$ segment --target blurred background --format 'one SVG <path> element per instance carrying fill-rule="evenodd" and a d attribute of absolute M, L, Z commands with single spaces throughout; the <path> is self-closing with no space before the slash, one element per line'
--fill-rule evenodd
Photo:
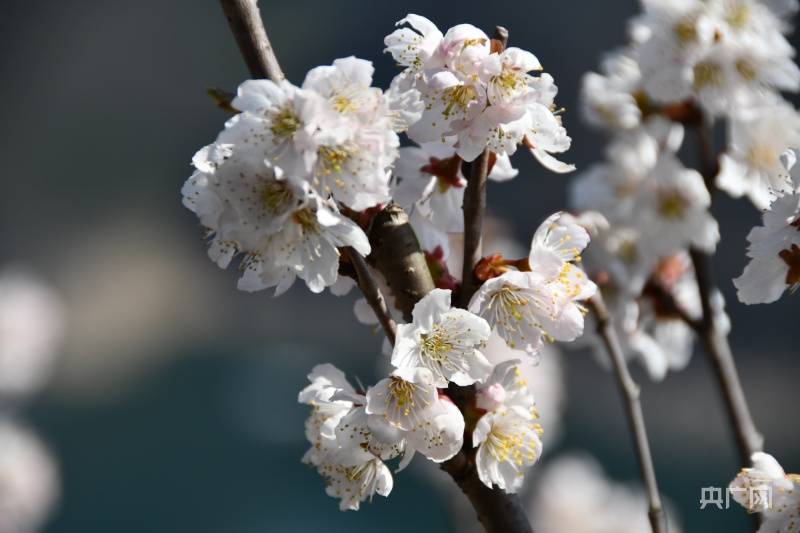
<path fill-rule="evenodd" d="M 214 139 L 226 117 L 204 94 L 207 87 L 233 89 L 248 75 L 217 2 L 190 0 L 119 2 L 84 0 L 40 2 L 4 0 L 0 28 L 2 194 L 0 198 L 0 268 L 28 272 L 52 288 L 63 310 L 64 322 L 57 366 L 43 391 L 13 412 L 50 449 L 58 476 L 52 499 L 57 501 L 44 530 L 50 533 L 217 532 L 462 531 L 422 466 L 399 475 L 390 499 L 377 498 L 357 513 L 340 513 L 315 472 L 302 464 L 304 407 L 294 402 L 313 364 L 329 360 L 367 383 L 374 380 L 381 342 L 375 331 L 357 324 L 351 311 L 354 297 L 313 296 L 299 283 L 280 299 L 235 290 L 236 271 L 221 271 L 208 259 L 195 216 L 180 205 L 180 191 L 195 151 Z M 565 159 L 584 168 L 600 157 L 605 140 L 582 123 L 576 102 L 581 74 L 597 67 L 602 53 L 626 42 L 626 20 L 638 10 L 635 0 L 522 2 L 518 0 L 382 3 L 365 0 L 261 0 L 261 8 L 274 46 L 289 79 L 300 84 L 307 69 L 352 54 L 375 62 L 377 85 L 386 87 L 396 70 L 381 41 L 407 12 L 422 13 L 443 29 L 467 21 L 490 31 L 496 23 L 509 28 L 511 44 L 533 51 L 556 80 L 573 146 Z M 741 508 L 699 510 L 701 486 L 725 487 L 738 470 L 738 459 L 711 369 L 700 353 L 687 369 L 653 385 L 636 366 L 660 484 L 687 532 L 747 531 L 750 523 Z M 744 267 L 745 236 L 760 215 L 749 203 L 722 198 L 714 207 L 723 231 L 714 270 L 733 323 L 732 343 L 745 389 L 769 449 L 789 471 L 800 472 L 799 430 L 794 409 L 800 401 L 796 295 L 767 306 L 742 306 L 736 299 L 731 281 Z M 639 477 L 614 379 L 585 351 L 565 351 L 557 356 L 563 370 L 563 410 L 558 439 L 548 442 L 545 463 L 567 451 L 589 451 L 613 479 L 635 481 Z M 565 206 L 569 177 L 550 174 L 521 153 L 513 160 L 522 172 L 514 182 L 489 186 L 490 213 L 509 222 L 513 235 L 523 244 L 546 215 Z"/>

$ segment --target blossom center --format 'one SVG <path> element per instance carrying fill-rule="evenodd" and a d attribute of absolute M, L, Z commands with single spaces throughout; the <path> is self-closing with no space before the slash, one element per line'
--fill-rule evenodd
<path fill-rule="evenodd" d="M 458 107 L 458 111 L 464 111 L 471 102 L 477 99 L 477 94 L 473 86 L 465 84 L 461 84 L 448 88 L 444 90 L 444 99 L 447 103 L 443 113 L 446 118 L 450 118 L 453 113 L 454 108 Z"/>
<path fill-rule="evenodd" d="M 351 113 L 356 109 L 356 105 L 354 101 L 346 96 L 342 95 L 337 95 L 332 98 L 332 106 L 338 113 L 343 114 Z"/>
<path fill-rule="evenodd" d="M 395 376 L 391 376 L 388 391 L 397 407 L 402 410 L 402 413 L 405 417 L 409 415 L 413 406 L 414 408 L 414 393 L 416 388 L 415 384 L 404 380 Z"/>
<path fill-rule="evenodd" d="M 735 64 L 736 69 L 740 76 L 747 81 L 751 81 L 755 79 L 758 73 L 752 63 L 744 59 L 738 59 Z"/>
<path fill-rule="evenodd" d="M 316 214 L 311 208 L 306 208 L 295 211 L 292 215 L 292 220 L 301 227 L 305 232 L 318 233 L 319 231 Z"/>
<path fill-rule="evenodd" d="M 680 193 L 672 191 L 661 195 L 660 197 L 658 209 L 659 213 L 665 218 L 673 220 L 682 218 L 687 206 L 687 201 Z"/>
<path fill-rule="evenodd" d="M 495 298 L 498 302 L 504 313 L 514 318 L 515 320 L 520 321 L 523 319 L 523 313 L 522 309 L 529 304 L 529 300 L 522 296 L 518 290 L 508 286 L 503 286 L 496 294 Z"/>
<path fill-rule="evenodd" d="M 698 35 L 696 27 L 696 21 L 692 18 L 686 18 L 676 24 L 673 28 L 674 35 L 681 46 L 685 46 L 697 40 Z"/>
<path fill-rule="evenodd" d="M 449 341 L 447 333 L 441 325 L 435 324 L 430 333 L 422 333 L 420 336 L 422 354 L 436 362 L 441 363 L 447 360 L 448 354 L 452 349 L 452 345 Z"/>
<path fill-rule="evenodd" d="M 292 109 L 288 107 L 284 107 L 277 112 L 273 117 L 272 123 L 270 129 L 272 133 L 275 137 L 284 138 L 292 136 L 300 127 L 301 123 L 299 119 Z"/>
<path fill-rule="evenodd" d="M 700 90 L 706 87 L 719 85 L 721 82 L 722 74 L 722 70 L 720 66 L 714 63 L 708 62 L 700 62 L 695 65 L 693 70 L 694 74 L 694 86 L 695 90 Z"/>
<path fill-rule="evenodd" d="M 353 155 L 352 151 L 347 147 L 342 144 L 337 146 L 322 146 L 318 148 L 319 168 L 320 174 L 327 176 L 334 174 L 341 174 L 344 167 Z"/>
<path fill-rule="evenodd" d="M 768 171 L 774 168 L 779 155 L 771 147 L 764 144 L 756 144 L 750 148 L 747 155 L 747 159 L 749 163 L 758 168 L 763 169 Z"/>
<path fill-rule="evenodd" d="M 283 182 L 279 181 L 267 181 L 261 192 L 261 198 L 263 207 L 268 211 L 274 214 L 280 212 L 282 208 L 291 202 L 292 193 L 288 186 Z"/>
<path fill-rule="evenodd" d="M 730 26 L 734 29 L 739 30 L 743 28 L 747 23 L 749 19 L 749 7 L 744 4 L 738 4 L 731 9 L 727 14 L 725 19 L 729 26 Z"/>

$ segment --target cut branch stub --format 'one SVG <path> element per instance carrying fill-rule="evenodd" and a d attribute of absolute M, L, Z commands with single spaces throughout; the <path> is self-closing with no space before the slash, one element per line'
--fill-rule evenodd
<path fill-rule="evenodd" d="M 390 204 L 376 215 L 369 231 L 369 238 L 373 251 L 371 257 L 379 271 L 383 274 L 395 298 L 395 305 L 403 314 L 405 320 L 410 321 L 414 305 L 423 297 L 435 288 L 433 279 L 415 233 L 404 210 L 396 204 Z"/>

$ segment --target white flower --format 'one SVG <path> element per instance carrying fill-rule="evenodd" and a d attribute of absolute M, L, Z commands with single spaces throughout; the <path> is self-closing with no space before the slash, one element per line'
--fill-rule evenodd
<path fill-rule="evenodd" d="M 433 377 L 429 369 L 421 368 L 404 368 L 395 370 L 388 378 L 383 379 L 367 391 L 366 414 L 381 416 L 389 424 L 403 431 L 409 431 L 420 426 L 424 421 L 431 408 L 437 400 L 438 396 L 437 390 L 433 383 Z"/>
<path fill-rule="evenodd" d="M 491 366 L 479 350 L 489 337 L 490 328 L 486 321 L 465 310 L 450 307 L 451 290 L 434 289 L 416 304 L 413 311 L 413 323 L 398 325 L 396 342 L 391 359 L 392 365 L 398 368 L 428 368 L 432 373 L 434 384 L 438 387 L 446 387 L 450 381 L 463 386 L 484 380 L 490 372 Z"/>
<path fill-rule="evenodd" d="M 619 133 L 606 150 L 607 163 L 596 165 L 577 178 L 572 187 L 569 203 L 575 208 L 581 210 L 595 210 L 601 213 L 614 225 L 624 222 L 630 222 L 637 208 L 636 193 L 642 185 L 648 181 L 662 154 L 673 154 L 679 149 L 683 139 L 683 127 L 660 119 L 651 119 L 640 128 Z"/>
<path fill-rule="evenodd" d="M 779 197 L 763 215 L 763 226 L 753 228 L 748 235 L 749 244 L 747 254 L 750 259 L 741 276 L 734 280 L 739 300 L 746 304 L 769 303 L 776 301 L 786 289 L 794 290 L 800 283 L 800 192 Z"/>
<path fill-rule="evenodd" d="M 653 169 L 649 180 L 640 187 L 635 197 L 637 211 L 632 224 L 640 229 L 647 237 L 646 244 L 655 256 L 666 256 L 691 245 L 707 252 L 713 252 L 719 239 L 719 229 L 716 221 L 709 211 L 711 198 L 701 175 L 696 170 L 685 168 L 676 155 L 664 151 Z"/>
<path fill-rule="evenodd" d="M 642 115 L 634 94 L 639 88 L 641 81 L 641 74 L 637 62 L 629 56 L 627 51 L 613 53 L 604 59 L 601 66 L 602 74 L 590 72 L 583 76 L 581 90 L 581 101 L 585 118 L 591 125 L 617 130 L 625 130 L 634 128 L 640 124 Z"/>
<path fill-rule="evenodd" d="M 0 497 L 0 533 L 34 533 L 42 530 L 59 497 L 59 477 L 56 464 L 51 454 L 36 435 L 11 420 L 0 418 Z"/>
<path fill-rule="evenodd" d="M 546 345 L 542 351 L 540 360 L 536 362 L 529 358 L 521 358 L 521 352 L 510 348 L 494 331 L 486 345 L 484 353 L 491 363 L 498 366 L 502 363 L 509 361 L 521 361 L 515 366 L 521 373 L 518 377 L 526 383 L 528 391 L 534 395 L 540 423 L 550 442 L 554 442 L 555 438 L 559 435 L 565 406 L 564 373 L 562 366 L 562 359 L 554 345 Z"/>
<path fill-rule="evenodd" d="M 298 402 L 311 406 L 312 410 L 306 421 L 306 437 L 312 446 L 306 454 L 303 461 L 311 464 L 318 465 L 325 454 L 335 451 L 338 447 L 335 430 L 342 418 L 349 413 L 353 406 L 353 401 L 343 398 L 347 395 L 356 396 L 355 391 L 346 378 L 343 372 L 331 364 L 321 364 L 314 367 L 308 377 L 311 384 L 304 388 L 298 395 Z"/>
<path fill-rule="evenodd" d="M 496 411 L 505 408 L 516 407 L 529 412 L 533 417 L 538 418 L 534 406 L 534 398 L 528 387 L 528 382 L 522 373 L 520 360 L 508 360 L 497 365 L 488 379 L 476 390 L 476 406 L 487 411 Z"/>
<path fill-rule="evenodd" d="M 424 17 L 414 14 L 410 14 L 397 22 L 396 26 L 407 24 L 411 27 L 399 28 L 386 37 L 384 41 L 387 47 L 385 51 L 390 53 L 399 65 L 407 68 L 412 75 L 420 73 L 424 69 L 434 68 L 433 58 L 444 36 L 431 21 Z"/>
<path fill-rule="evenodd" d="M 598 461 L 587 455 L 571 455 L 559 457 L 544 466 L 544 470 L 537 478 L 534 492 L 526 507 L 532 517 L 536 517 L 536 531 L 543 533 L 650 533 L 652 529 L 645 511 L 647 507 L 646 496 L 642 488 L 619 482 L 609 478 Z M 677 533 L 681 531 L 680 523 L 671 511 L 671 506 L 664 502 L 670 532 Z"/>
<path fill-rule="evenodd" d="M 385 497 L 389 495 L 393 487 L 393 479 L 389 469 L 380 458 L 376 457 L 370 453 L 356 448 L 348 448 L 336 456 L 336 462 L 329 462 L 322 465 L 319 472 L 326 479 L 326 494 L 332 497 L 340 499 L 340 510 L 358 510 L 361 502 L 371 499 L 375 493 Z"/>
<path fill-rule="evenodd" d="M 320 129 L 314 136 L 316 153 L 314 159 L 312 184 L 321 192 L 330 193 L 339 201 L 355 210 L 359 211 L 389 200 L 389 168 L 396 158 L 400 140 L 395 132 L 394 115 L 388 100 L 380 89 L 371 87 L 374 68 L 370 62 L 353 57 L 335 60 L 332 66 L 320 66 L 308 72 L 302 88 L 320 95 L 326 103 L 327 116 L 321 120 Z"/>
<path fill-rule="evenodd" d="M 284 171 L 293 176 L 303 176 L 310 172 L 315 156 L 313 135 L 321 118 L 324 104 L 319 96 L 312 91 L 304 91 L 286 81 L 275 83 L 269 80 L 247 80 L 239 86 L 236 97 L 232 102 L 233 107 L 244 112 L 228 122 L 220 140 L 248 146 L 261 152 L 261 157 L 270 163 L 280 166 Z"/>
<path fill-rule="evenodd" d="M 464 421 L 462 414 L 450 400 L 444 397 L 439 397 L 431 372 L 425 368 L 404 368 L 395 370 L 389 377 L 379 382 L 367 391 L 366 413 L 370 416 L 369 423 L 372 430 L 378 434 L 394 434 L 393 429 L 401 431 L 404 439 L 404 456 L 399 468 L 403 469 L 411 460 L 416 451 L 436 462 L 441 462 L 451 458 L 461 449 L 463 443 Z"/>
<path fill-rule="evenodd" d="M 509 271 L 486 281 L 472 298 L 469 307 L 471 311 L 486 319 L 511 348 L 525 351 L 532 356 L 540 350 L 543 340 L 573 341 L 583 332 L 583 308 L 577 301 L 589 299 L 597 288 L 573 262 L 580 261 L 580 253 L 589 241 L 588 233 L 567 215 L 556 213 L 543 222 L 534 235 L 528 260 L 531 271 L 527 272 Z"/>
<path fill-rule="evenodd" d="M 800 533 L 800 522 L 797 517 L 800 513 L 800 477 L 796 474 L 787 474 L 773 456 L 763 452 L 755 452 L 751 458 L 754 467 L 743 469 L 730 484 L 729 489 L 734 500 L 751 512 L 761 512 L 762 520 L 758 533 Z"/>
<path fill-rule="evenodd" d="M 646 2 L 644 15 L 637 20 L 633 35 L 637 40 L 636 57 L 642 69 L 644 87 L 649 96 L 660 102 L 676 102 L 693 96 L 713 115 L 723 114 L 734 115 L 747 112 L 762 101 L 765 95 L 776 89 L 796 91 L 800 85 L 800 71 L 792 60 L 794 51 L 784 36 L 787 28 L 766 5 L 754 0 L 716 0 L 705 2 L 690 0 L 678 2 Z"/>
<path fill-rule="evenodd" d="M 759 209 L 765 209 L 777 194 L 788 192 L 792 189 L 788 171 L 783 164 L 783 157 L 788 149 L 800 147 L 800 117 L 791 105 L 784 103 L 766 106 L 750 117 L 730 121 L 728 150 L 720 159 L 720 172 L 717 178 L 717 185 L 734 197 L 747 196 Z"/>
<path fill-rule="evenodd" d="M 408 136 L 419 144 L 439 142 L 452 146 L 464 161 L 473 161 L 487 148 L 500 156 L 513 154 L 519 144 L 524 144 L 545 167 L 556 172 L 568 172 L 575 168 L 555 159 L 551 154 L 565 152 L 571 143 L 553 103 L 557 90 L 551 76 L 545 74 L 535 77 L 527 73 L 542 68 L 534 54 L 513 47 L 492 53 L 492 42 L 484 32 L 468 23 L 450 28 L 443 36 L 429 20 L 411 14 L 397 24 L 408 23 L 411 27 L 397 30 L 386 38 L 387 50 L 405 70 L 396 77 L 393 86 L 419 91 L 426 106 L 419 121 L 409 127 Z"/>
<path fill-rule="evenodd" d="M 24 397 L 41 389 L 49 377 L 58 352 L 58 347 L 63 333 L 64 321 L 62 305 L 58 297 L 51 289 L 25 273 L 7 270 L 0 273 L 0 399 L 16 399 Z"/>
<path fill-rule="evenodd" d="M 538 460 L 542 447 L 540 436 L 540 426 L 530 411 L 516 406 L 509 406 L 485 413 L 479 420 L 472 435 L 474 446 L 478 447 L 475 459 L 477 472 L 481 481 L 490 488 L 496 486 L 505 492 L 514 493 L 522 486 L 524 469 L 532 465 Z"/>

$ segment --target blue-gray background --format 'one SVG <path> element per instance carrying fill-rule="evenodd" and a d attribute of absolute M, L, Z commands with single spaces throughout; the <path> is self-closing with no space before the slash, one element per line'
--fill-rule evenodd
<path fill-rule="evenodd" d="M 53 384 L 25 413 L 59 457 L 64 495 L 47 531 L 51 533 L 385 531 L 448 531 L 446 511 L 423 477 L 400 475 L 389 501 L 379 498 L 358 513 L 339 513 L 314 473 L 301 465 L 303 408 L 293 401 L 311 365 L 330 360 L 370 382 L 378 355 L 375 334 L 353 322 L 350 298 L 313 297 L 300 285 L 280 299 L 235 292 L 235 272 L 222 272 L 207 259 L 194 216 L 180 206 L 179 191 L 195 150 L 213 140 L 226 116 L 205 97 L 206 87 L 234 88 L 247 74 L 216 1 L 207 0 L 33 2 L 4 0 L 0 25 L 2 194 L 0 198 L 0 263 L 30 267 L 61 291 L 70 313 L 63 359 Z M 633 0 L 402 2 L 296 0 L 261 2 L 271 38 L 288 77 L 299 84 L 308 68 L 352 54 L 375 62 L 377 84 L 386 86 L 396 67 L 381 51 L 383 38 L 407 11 L 426 15 L 443 28 L 465 21 L 489 29 L 496 23 L 508 26 L 513 44 L 533 51 L 557 81 L 573 146 L 567 158 L 583 169 L 600 156 L 604 138 L 581 124 L 576 99 L 580 75 L 598 64 L 602 52 L 624 43 L 626 21 L 638 8 Z M 741 510 L 698 511 L 700 486 L 724 486 L 737 470 L 736 456 L 708 364 L 699 353 L 686 371 L 653 386 L 638 373 L 662 490 L 678 505 L 687 531 L 745 531 L 749 524 Z M 728 300 L 734 327 L 732 340 L 754 414 L 771 450 L 790 471 L 800 471 L 797 419 L 797 296 L 766 307 L 746 307 L 736 302 L 730 279 L 742 272 L 746 231 L 759 219 L 752 206 L 724 199 L 715 208 L 724 232 L 714 272 Z M 617 479 L 638 477 L 613 379 L 584 354 L 567 353 L 567 427 L 559 448 L 590 450 Z M 511 220 L 516 237 L 524 242 L 545 215 L 565 206 L 567 177 L 551 175 L 519 155 L 520 178 L 490 189 L 491 212 Z"/>

